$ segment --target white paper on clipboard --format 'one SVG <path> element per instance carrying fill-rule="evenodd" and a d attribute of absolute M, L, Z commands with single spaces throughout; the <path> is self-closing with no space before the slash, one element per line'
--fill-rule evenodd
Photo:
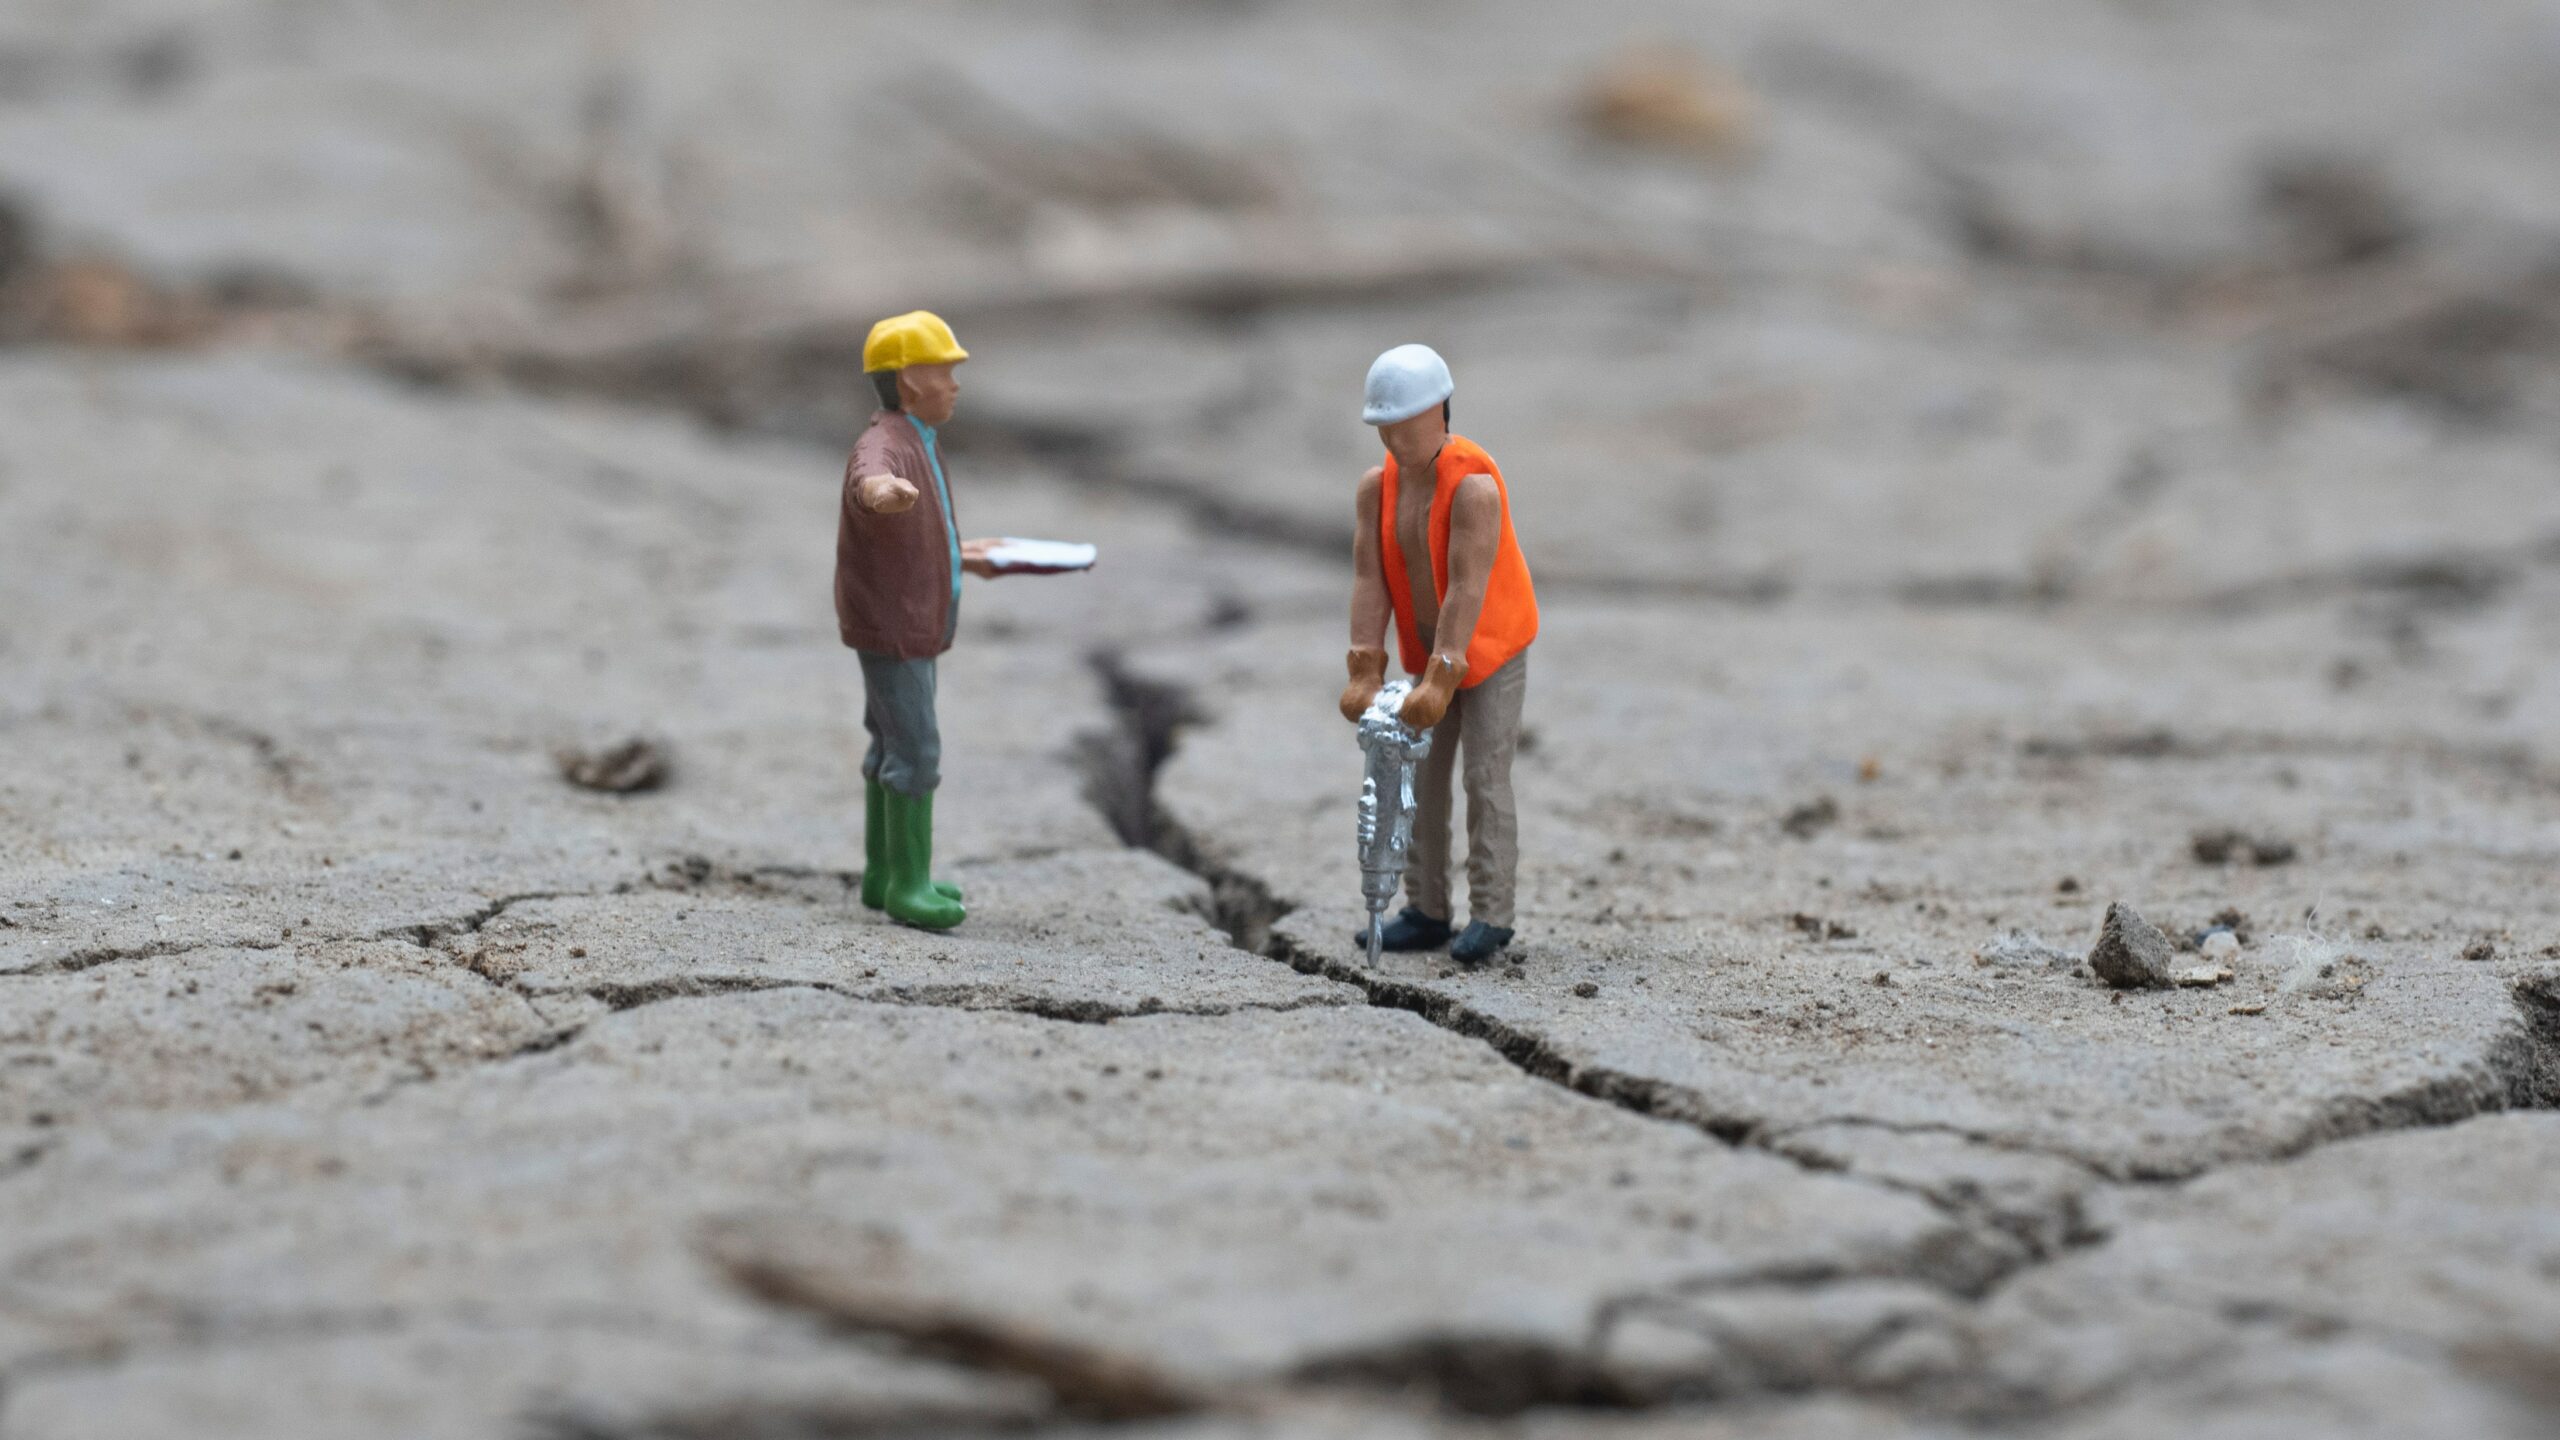
<path fill-rule="evenodd" d="M 1093 544 L 1006 537 L 989 546 L 983 555 L 999 574 L 1030 573 L 1061 573 L 1086 570 L 1094 566 L 1099 555 Z"/>

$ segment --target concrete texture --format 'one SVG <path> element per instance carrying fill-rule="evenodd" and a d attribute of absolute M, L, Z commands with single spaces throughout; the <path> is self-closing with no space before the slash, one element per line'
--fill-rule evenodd
<path fill-rule="evenodd" d="M 2560 328 L 2546 255 L 2560 226 L 2560 14 L 2539 0 L 2189 8 L 2092 4 L 1477 6 L 363 4 L 112 0 L 0 18 L 0 1435 L 1537 1437 L 2538 1436 L 2552 1433 L 2560 1268 L 2549 1197 L 2559 1093 Z M 1491 966 L 1357 954 L 1351 735 L 1336 718 L 1361 367 L 1409 338 L 1453 359 L 1458 424 L 1503 463 L 1545 609 L 1523 741 L 1520 941 Z M 1091 575 L 970 585 L 943 683 L 939 869 L 970 892 L 959 931 L 907 931 L 860 907 L 859 683 L 825 600 L 838 475 L 870 320 L 921 303 L 947 313 L 975 353 L 950 444 L 963 531 L 1095 541 Z M 2115 991 L 2083 965 L 2115 903 L 2159 925 L 2181 970 L 2216 926 L 2239 942 L 2222 983 Z M 659 784 L 622 795 L 569 783 L 560 757 L 638 739 L 665 761 Z"/>

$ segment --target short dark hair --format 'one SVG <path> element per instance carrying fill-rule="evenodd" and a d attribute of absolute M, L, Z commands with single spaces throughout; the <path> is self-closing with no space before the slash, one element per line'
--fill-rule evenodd
<path fill-rule="evenodd" d="M 1452 408 L 1450 399 L 1443 399 L 1443 414 L 1444 428 L 1448 427 L 1451 422 Z"/>
<path fill-rule="evenodd" d="M 882 408 L 891 411 L 901 410 L 901 403 L 898 381 L 899 372 L 895 370 L 869 372 L 869 377 Z"/>

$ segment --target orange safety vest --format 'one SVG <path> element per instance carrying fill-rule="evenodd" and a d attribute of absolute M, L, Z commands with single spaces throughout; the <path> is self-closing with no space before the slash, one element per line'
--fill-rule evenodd
<path fill-rule="evenodd" d="M 1507 495 L 1500 471 L 1488 454 L 1474 443 L 1452 433 L 1436 459 L 1436 488 L 1428 520 L 1431 567 L 1436 593 L 1445 602 L 1448 585 L 1448 553 L 1451 507 L 1460 484 L 1470 474 L 1491 476 L 1501 500 L 1500 540 L 1478 623 L 1466 654 L 1467 667 L 1460 689 L 1473 688 L 1530 645 L 1538 631 L 1538 609 L 1529 569 L 1516 541 Z M 1428 662 L 1413 615 L 1413 600 L 1406 561 L 1397 534 L 1398 465 L 1391 452 L 1385 462 L 1380 508 L 1383 567 L 1394 610 L 1402 665 L 1410 675 L 1423 675 Z"/>

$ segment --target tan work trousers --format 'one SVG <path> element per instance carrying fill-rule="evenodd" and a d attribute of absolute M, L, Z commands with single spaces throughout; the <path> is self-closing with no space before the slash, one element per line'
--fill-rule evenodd
<path fill-rule="evenodd" d="M 1471 917 L 1499 929 L 1513 926 L 1517 864 L 1517 816 L 1510 773 L 1518 744 L 1525 693 L 1527 652 L 1512 658 L 1481 683 L 1460 691 L 1433 734 L 1432 748 L 1416 778 L 1417 815 L 1405 883 L 1407 901 L 1435 918 L 1454 919 L 1449 871 L 1453 802 L 1452 781 L 1463 748 L 1463 778 L 1467 801 L 1467 875 Z"/>

